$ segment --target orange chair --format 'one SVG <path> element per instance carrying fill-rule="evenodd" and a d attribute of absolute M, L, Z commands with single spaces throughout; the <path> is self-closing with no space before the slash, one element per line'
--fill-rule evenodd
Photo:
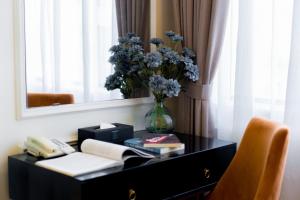
<path fill-rule="evenodd" d="M 284 126 L 271 121 L 260 118 L 253 118 L 250 122 L 246 130 L 236 154 L 228 168 L 212 192 L 207 199 L 212 200 L 274 200 L 279 199 L 287 154 L 288 138 L 289 132 L 288 128 Z"/>
<path fill-rule="evenodd" d="M 73 94 L 65 94 L 59 93 L 61 94 L 53 93 L 28 93 L 27 96 L 27 105 L 29 108 L 33 107 L 52 106 L 66 104 L 73 104 L 74 102 L 74 98 Z"/>

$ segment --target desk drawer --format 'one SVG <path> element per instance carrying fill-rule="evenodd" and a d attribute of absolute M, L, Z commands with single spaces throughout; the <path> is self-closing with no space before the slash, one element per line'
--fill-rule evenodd
<path fill-rule="evenodd" d="M 152 164 L 133 170 L 123 171 L 123 173 L 118 174 L 114 174 L 114 176 L 107 176 L 107 179 L 102 178 L 98 180 L 89 180 L 83 188 L 83 199 L 93 200 L 94 199 L 113 199 L 124 200 L 128 199 L 143 200 L 147 200 L 164 199 L 170 197 L 209 185 L 217 182 L 224 172 L 229 164 L 235 152 L 235 148 L 225 147 L 227 148 L 217 149 L 192 155 L 187 157 L 183 156 L 184 157 L 169 160 L 165 162 Z"/>

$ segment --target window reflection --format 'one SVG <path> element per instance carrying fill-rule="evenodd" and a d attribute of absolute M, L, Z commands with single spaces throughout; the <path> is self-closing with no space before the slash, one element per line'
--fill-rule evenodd
<path fill-rule="evenodd" d="M 26 52 L 26 76 L 28 97 L 34 93 L 46 93 L 51 95 L 64 93 L 72 95 L 76 103 L 95 101 L 99 101 L 122 98 L 119 91 L 107 91 L 104 87 L 105 80 L 108 75 L 112 73 L 112 67 L 108 60 L 110 53 L 108 50 L 116 42 L 118 35 L 116 16 L 116 9 L 115 2 L 110 0 L 25 0 L 25 30 Z"/>

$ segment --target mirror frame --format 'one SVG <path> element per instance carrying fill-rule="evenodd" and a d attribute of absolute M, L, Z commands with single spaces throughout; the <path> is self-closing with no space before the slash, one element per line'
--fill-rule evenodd
<path fill-rule="evenodd" d="M 26 61 L 25 48 L 25 30 L 24 17 L 25 19 L 24 2 L 26 0 L 14 0 L 14 39 L 15 73 L 15 80 L 16 88 L 15 92 L 16 102 L 16 117 L 18 120 L 27 118 L 43 116 L 66 113 L 84 111 L 89 111 L 109 108 L 124 107 L 145 104 L 152 104 L 154 100 L 153 96 L 140 98 L 130 99 L 123 99 L 113 100 L 94 102 L 78 103 L 65 105 L 54 106 L 50 106 L 31 108 L 27 108 L 27 100 L 26 77 L 26 66 L 25 59 Z M 155 37 L 156 33 L 156 8 L 157 0 L 151 0 L 150 13 L 150 37 Z"/>

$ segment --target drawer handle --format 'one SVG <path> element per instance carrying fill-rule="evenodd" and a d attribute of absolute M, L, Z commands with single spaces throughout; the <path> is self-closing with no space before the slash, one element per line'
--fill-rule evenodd
<path fill-rule="evenodd" d="M 135 190 L 131 189 L 129 189 L 129 200 L 135 200 L 136 198 L 136 194 Z"/>
<path fill-rule="evenodd" d="M 210 170 L 206 168 L 204 168 L 203 173 L 205 178 L 208 179 L 210 178 L 211 174 Z"/>

